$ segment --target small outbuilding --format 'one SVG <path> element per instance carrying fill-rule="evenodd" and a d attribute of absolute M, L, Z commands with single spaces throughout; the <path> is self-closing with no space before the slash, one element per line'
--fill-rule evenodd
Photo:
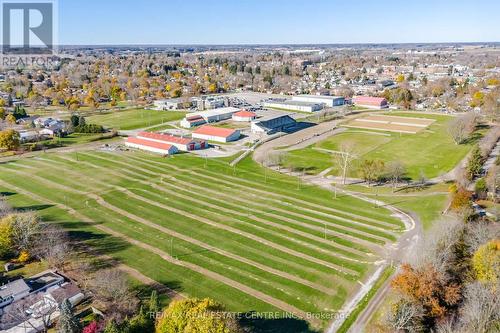
<path fill-rule="evenodd" d="M 244 110 L 243 110 L 238 112 L 237 112 L 232 115 L 232 119 L 233 121 L 244 122 L 249 122 L 255 119 L 256 117 L 256 113 Z"/>

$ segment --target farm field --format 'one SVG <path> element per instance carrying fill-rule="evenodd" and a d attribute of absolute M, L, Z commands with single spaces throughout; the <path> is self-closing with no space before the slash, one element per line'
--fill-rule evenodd
<path fill-rule="evenodd" d="M 224 161 L 215 159 L 204 160 L 185 154 L 166 159 L 138 152 L 88 152 L 77 153 L 48 153 L 0 164 L 0 190 L 15 207 L 37 210 L 45 220 L 61 224 L 71 231 L 71 236 L 84 241 L 149 277 L 183 294 L 198 297 L 211 297 L 224 303 L 232 311 L 271 311 L 290 312 L 303 319 L 289 320 L 287 332 L 305 332 L 308 324 L 315 329 L 323 328 L 329 319 L 307 318 L 309 314 L 333 313 L 359 288 L 359 284 L 373 271 L 385 244 L 394 242 L 403 230 L 402 222 L 394 217 L 384 208 L 375 209 L 372 205 L 349 196 L 343 196 L 333 199 L 331 193 L 318 188 L 297 183 L 297 179 L 263 170 L 247 157 L 235 170 Z M 274 325 L 272 319 L 258 325 Z"/>
<path fill-rule="evenodd" d="M 175 120 L 180 120 L 185 116 L 185 112 L 177 111 L 163 111 L 140 109 L 131 109 L 133 110 L 119 111 L 115 111 L 91 116 L 86 119 L 88 123 L 93 123 L 101 125 L 105 127 L 123 130 L 129 130 L 148 127 Z"/>
<path fill-rule="evenodd" d="M 307 173 L 316 174 L 334 165 L 332 157 L 333 153 L 338 150 L 342 142 L 350 141 L 354 144 L 358 158 L 351 172 L 350 177 L 359 177 L 356 164 L 365 159 L 380 159 L 385 162 L 400 161 L 404 164 L 407 170 L 407 177 L 416 180 L 422 172 L 427 178 L 436 177 L 451 170 L 463 159 L 473 146 L 473 142 L 457 146 L 447 132 L 447 124 L 452 118 L 447 116 L 402 112 L 389 113 L 394 116 L 406 116 L 416 118 L 423 118 L 436 120 L 427 129 L 415 134 L 396 133 L 365 129 L 349 129 L 345 132 L 338 134 L 307 148 L 288 152 L 285 162 L 285 166 L 297 169 L 304 168 Z M 335 169 L 330 174 L 338 174 Z"/>

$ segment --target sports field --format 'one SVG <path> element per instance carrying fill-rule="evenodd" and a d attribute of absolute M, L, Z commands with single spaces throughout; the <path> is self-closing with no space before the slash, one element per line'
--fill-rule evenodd
<path fill-rule="evenodd" d="M 175 120 L 180 120 L 185 116 L 186 112 L 174 111 L 163 111 L 139 109 L 131 109 L 133 110 L 119 111 L 114 111 L 91 116 L 86 119 L 88 123 L 93 123 L 101 125 L 105 127 L 123 130 L 129 130 L 148 127 Z"/>
<path fill-rule="evenodd" d="M 235 170 L 222 160 L 205 160 L 185 154 L 166 159 L 139 152 L 90 152 L 72 153 L 50 153 L 0 164 L 0 189 L 16 207 L 37 210 L 47 220 L 60 223 L 71 230 L 72 237 L 85 241 L 150 277 L 184 294 L 199 297 L 209 296 L 224 303 L 233 311 L 271 311 L 290 312 L 303 319 L 290 320 L 287 325 L 304 328 L 306 322 L 317 328 L 324 327 L 328 321 L 328 315 L 322 319 L 307 316 L 332 313 L 340 307 L 374 268 L 386 243 L 395 241 L 403 228 L 402 223 L 385 209 L 348 196 L 340 196 L 335 200 L 328 191 L 298 183 L 296 179 L 260 169 L 251 159 L 245 159 Z"/>
<path fill-rule="evenodd" d="M 357 129 L 349 128 L 346 132 L 338 134 L 307 148 L 289 152 L 285 165 L 296 169 L 304 168 L 307 173 L 316 174 L 334 165 L 332 156 L 339 149 L 342 142 L 352 142 L 355 148 L 357 159 L 351 171 L 350 176 L 359 177 L 356 164 L 365 159 L 380 159 L 386 162 L 399 161 L 403 163 L 407 170 L 407 176 L 413 179 L 418 179 L 422 171 L 426 178 L 436 177 L 451 170 L 463 159 L 473 146 L 473 142 L 466 144 L 456 145 L 447 131 L 447 124 L 452 118 L 448 116 L 402 112 L 389 114 L 393 116 L 430 119 L 435 120 L 428 127 L 414 134 L 406 133 L 397 133 L 371 129 Z M 335 169 L 330 174 L 338 174 Z"/>

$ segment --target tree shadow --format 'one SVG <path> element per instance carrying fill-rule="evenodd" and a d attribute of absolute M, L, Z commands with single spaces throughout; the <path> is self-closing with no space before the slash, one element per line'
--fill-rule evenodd
<path fill-rule="evenodd" d="M 256 333 L 319 333 L 319 331 L 311 329 L 306 321 L 300 319 L 290 318 L 275 318 L 271 319 L 267 318 L 260 318 L 256 312 L 250 312 L 243 314 L 239 322 L 243 328 Z"/>
<path fill-rule="evenodd" d="M 16 210 L 23 212 L 30 211 L 39 211 L 44 210 L 55 206 L 53 205 L 45 204 L 41 204 L 39 205 L 32 205 L 28 206 L 16 207 Z"/>
<path fill-rule="evenodd" d="M 12 196 L 18 194 L 15 192 L 5 191 L 1 191 L 0 193 L 0 197 L 4 196 L 5 197 Z"/>

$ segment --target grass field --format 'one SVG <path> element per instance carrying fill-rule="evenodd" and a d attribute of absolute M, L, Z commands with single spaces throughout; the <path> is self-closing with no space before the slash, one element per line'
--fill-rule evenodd
<path fill-rule="evenodd" d="M 416 134 L 402 134 L 371 130 L 360 130 L 350 129 L 343 133 L 338 134 L 307 148 L 289 152 L 284 165 L 295 168 L 304 168 L 309 174 L 316 174 L 334 165 L 332 155 L 334 151 L 338 150 L 341 143 L 350 140 L 355 145 L 358 157 L 357 163 L 365 159 L 380 159 L 386 162 L 395 161 L 400 161 L 405 164 L 407 171 L 407 176 L 416 180 L 422 172 L 429 179 L 452 170 L 466 155 L 470 150 L 474 142 L 457 146 L 447 132 L 447 123 L 451 120 L 451 116 L 446 116 L 401 112 L 389 113 L 398 116 L 407 116 L 437 120 L 428 129 Z M 355 177 L 360 175 L 355 164 L 350 176 Z M 338 173 L 334 169 L 333 174 Z"/>
<path fill-rule="evenodd" d="M 185 116 L 186 112 L 174 111 L 162 111 L 139 109 L 133 109 L 131 110 L 110 112 L 91 116 L 86 119 L 88 123 L 95 123 L 110 128 L 125 130 L 129 130 L 148 127 L 175 120 L 180 120 Z"/>
<path fill-rule="evenodd" d="M 385 243 L 396 241 L 404 225 L 384 208 L 375 209 L 370 204 L 345 195 L 333 200 L 331 193 L 311 186 L 297 185 L 297 179 L 260 169 L 251 159 L 244 159 L 234 171 L 225 161 L 209 159 L 205 169 L 205 160 L 188 155 L 181 155 L 166 159 L 137 152 L 112 153 L 100 152 L 78 152 L 78 161 L 74 154 L 50 153 L 0 164 L 0 189 L 17 208 L 37 210 L 45 220 L 61 224 L 70 230 L 72 237 L 84 240 L 97 249 L 175 290 L 196 297 L 211 297 L 224 303 L 233 311 L 272 311 L 291 312 L 303 319 L 309 314 L 337 311 L 349 296 L 358 289 L 359 283 L 373 270 Z M 303 320 L 262 320 L 255 325 L 264 330 L 274 326 L 274 332 L 305 332 L 308 324 L 317 329 L 326 326 L 326 321 L 315 319 Z"/>
<path fill-rule="evenodd" d="M 358 185 L 349 185 L 345 188 L 355 192 L 359 192 L 372 197 L 376 196 L 383 201 L 396 207 L 406 212 L 415 214 L 420 220 L 423 226 L 424 230 L 428 230 L 442 215 L 442 213 L 445 209 L 448 202 L 448 184 L 437 184 L 424 189 L 412 188 L 404 190 L 400 189 L 394 193 L 391 188 L 383 187 L 369 187 Z"/>

